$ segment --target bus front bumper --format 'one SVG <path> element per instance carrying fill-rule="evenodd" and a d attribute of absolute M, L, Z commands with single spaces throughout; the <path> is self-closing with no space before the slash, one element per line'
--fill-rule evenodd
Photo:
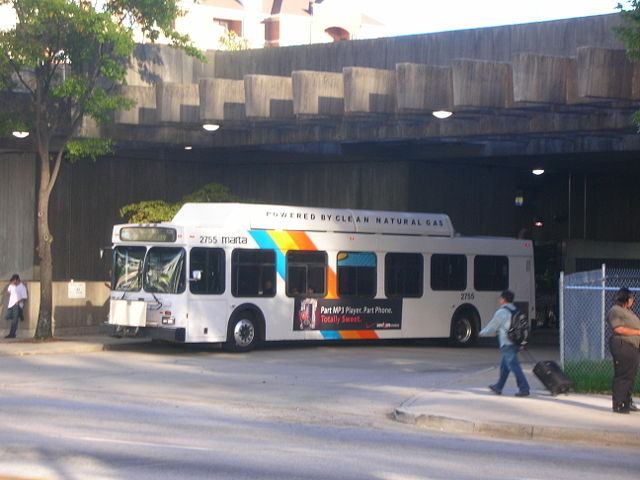
<path fill-rule="evenodd" d="M 138 327 L 115 325 L 107 323 L 103 323 L 100 327 L 99 332 L 109 336 L 135 338 L 147 338 L 172 342 L 184 343 L 186 336 L 186 328 L 176 328 L 172 329 L 156 327 Z"/>

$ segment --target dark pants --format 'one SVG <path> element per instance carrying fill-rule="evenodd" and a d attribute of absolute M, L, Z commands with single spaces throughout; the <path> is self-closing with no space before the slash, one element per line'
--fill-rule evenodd
<path fill-rule="evenodd" d="M 524 392 L 529 392 L 530 388 L 522 369 L 518 359 L 518 353 L 520 349 L 520 345 L 504 345 L 500 347 L 501 355 L 502 355 L 500 365 L 500 374 L 498 382 L 494 385 L 498 391 L 502 391 L 506 382 L 510 372 L 514 373 L 519 391 Z"/>
<path fill-rule="evenodd" d="M 19 305 L 17 304 L 8 309 L 7 314 L 7 319 L 10 320 L 10 330 L 9 337 L 15 337 L 16 335 L 19 321 L 23 319 L 23 312 Z"/>
<path fill-rule="evenodd" d="M 612 386 L 612 398 L 615 406 L 628 406 L 631 400 L 634 385 L 640 360 L 640 350 L 630 343 L 622 340 L 619 336 L 615 335 L 610 338 L 610 349 L 613 357 L 614 375 Z"/>

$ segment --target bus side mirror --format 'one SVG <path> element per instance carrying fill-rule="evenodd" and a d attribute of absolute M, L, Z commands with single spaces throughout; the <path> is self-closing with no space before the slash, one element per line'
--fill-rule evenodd
<path fill-rule="evenodd" d="M 196 270 L 192 271 L 192 279 L 191 277 L 190 281 L 198 281 L 202 280 L 202 273 L 204 273 L 200 270 Z"/>

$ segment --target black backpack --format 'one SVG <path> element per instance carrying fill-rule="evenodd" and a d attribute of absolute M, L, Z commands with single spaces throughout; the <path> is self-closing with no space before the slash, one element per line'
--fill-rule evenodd
<path fill-rule="evenodd" d="M 527 344 L 529 332 L 529 321 L 527 315 L 516 307 L 515 310 L 505 307 L 511 314 L 511 320 L 509 328 L 507 331 L 507 338 L 513 343 L 517 345 L 522 345 Z"/>

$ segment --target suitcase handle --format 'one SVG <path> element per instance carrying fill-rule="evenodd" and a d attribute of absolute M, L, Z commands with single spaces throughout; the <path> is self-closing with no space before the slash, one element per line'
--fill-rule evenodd
<path fill-rule="evenodd" d="M 524 351 L 529 358 L 534 364 L 538 362 L 537 361 L 534 356 L 530 353 L 530 351 L 523 346 L 520 349 L 523 353 Z"/>

